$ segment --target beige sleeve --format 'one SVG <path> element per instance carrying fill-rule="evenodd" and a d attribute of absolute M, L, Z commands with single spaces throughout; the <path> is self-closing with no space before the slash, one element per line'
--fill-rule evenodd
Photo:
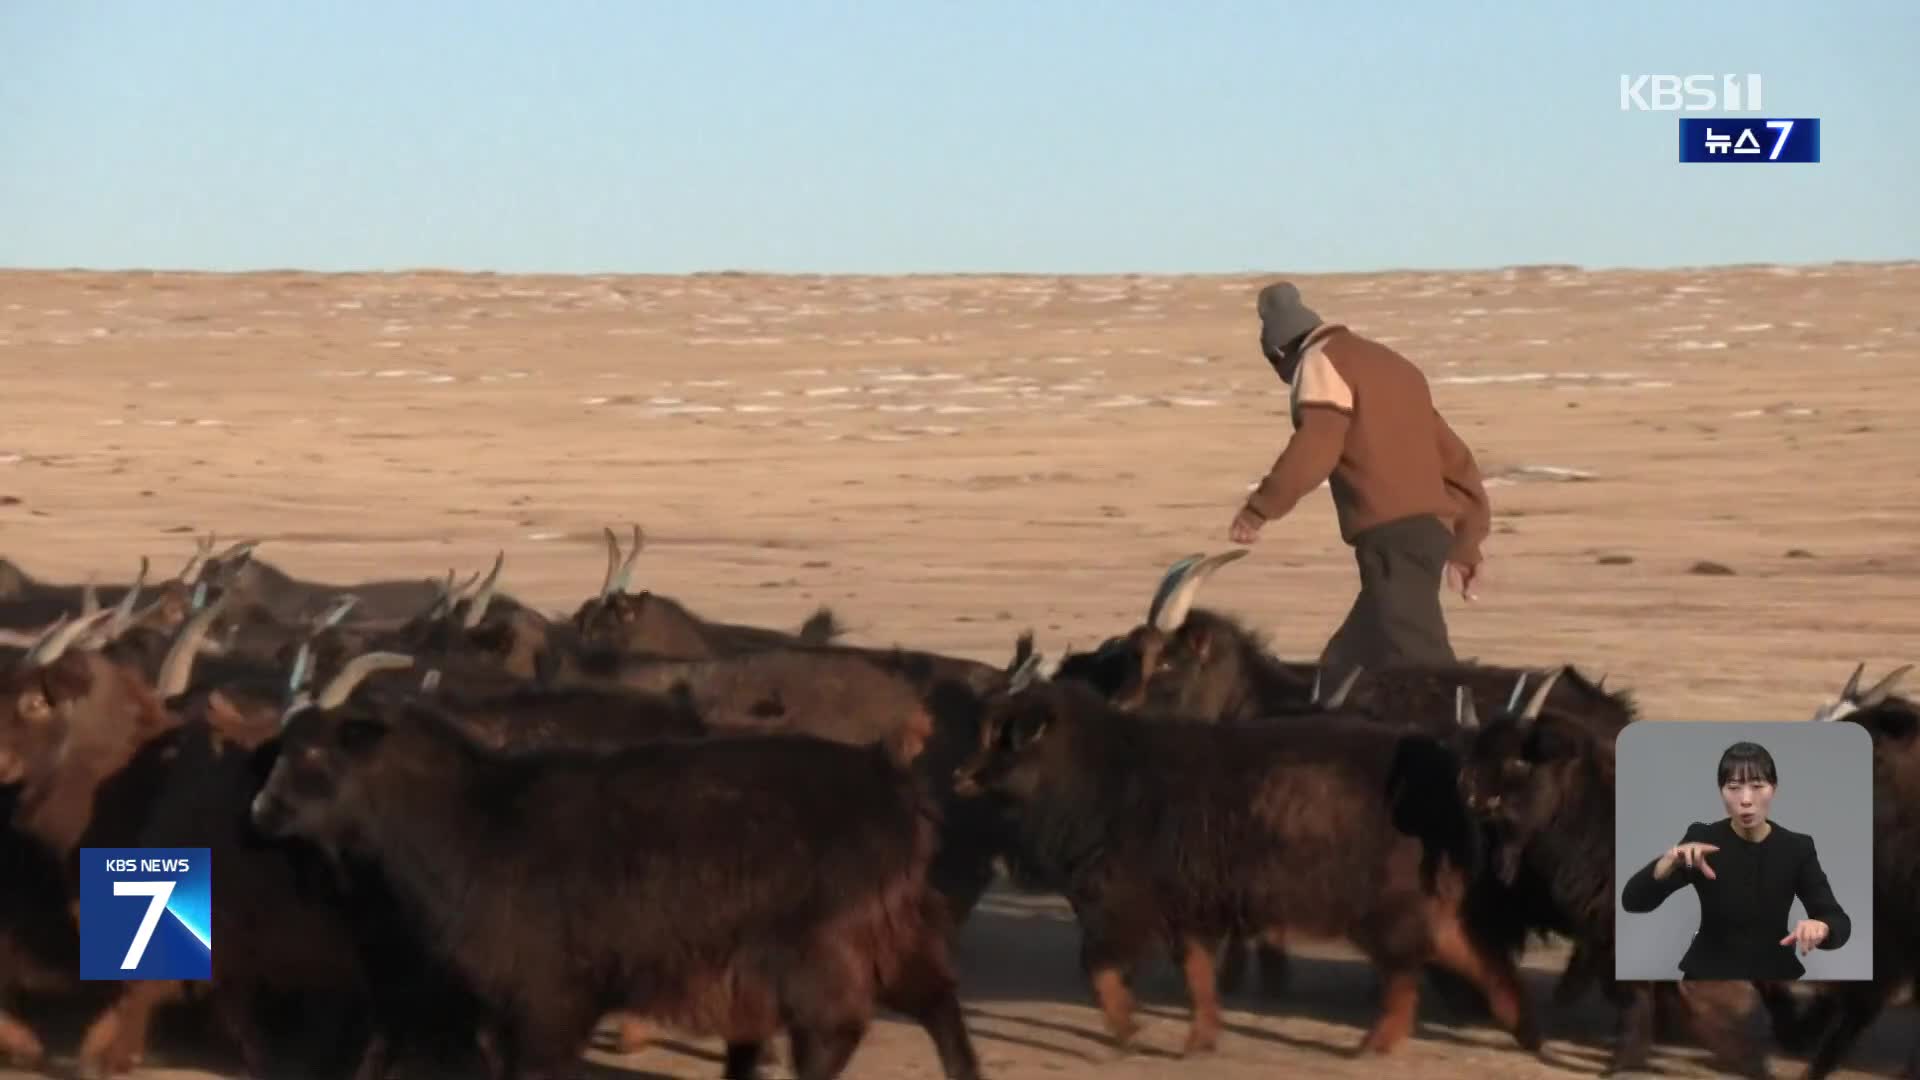
<path fill-rule="evenodd" d="M 1319 405 L 1331 408 L 1350 417 L 1355 406 L 1352 389 L 1323 349 L 1315 348 L 1304 357 L 1295 376 L 1296 384 L 1294 403 L 1298 407 Z"/>

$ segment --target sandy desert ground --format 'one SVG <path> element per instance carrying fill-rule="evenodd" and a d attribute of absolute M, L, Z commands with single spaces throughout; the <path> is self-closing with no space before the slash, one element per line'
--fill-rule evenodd
<path fill-rule="evenodd" d="M 45 578 L 128 577 L 139 555 L 185 560 L 192 531 L 264 537 L 261 556 L 324 579 L 479 568 L 504 548 L 507 586 L 520 598 L 567 610 L 600 582 L 602 525 L 644 524 L 649 543 L 635 580 L 717 617 L 785 625 L 830 602 L 868 643 L 900 642 L 999 662 L 1028 626 L 1045 652 L 1089 644 L 1138 620 L 1162 568 L 1188 552 L 1223 549 L 1230 514 L 1288 436 L 1284 393 L 1254 348 L 1256 277 L 562 277 L 0 272 L 0 551 Z M 1920 263 L 1605 273 L 1559 268 L 1298 277 L 1313 307 L 1402 349 L 1429 373 L 1438 403 L 1477 452 L 1495 501 L 1496 529 L 1478 602 L 1446 601 L 1458 653 L 1513 665 L 1575 662 L 1634 688 L 1654 719 L 1803 719 L 1863 659 L 1872 673 L 1920 658 L 1920 425 Z M 1202 1065 L 1155 1054 L 1107 1065 L 1075 962 L 1075 933 L 1057 901 L 999 894 L 963 937 L 964 992 L 991 1077 L 1377 1076 L 1384 1063 L 1344 1060 L 1371 1009 L 1371 978 L 1341 949 L 1317 951 L 1288 1002 L 1235 1001 L 1221 1058 Z M 1322 491 L 1264 533 L 1250 558 L 1222 572 L 1203 599 L 1268 629 L 1280 653 L 1313 656 L 1344 612 L 1356 577 Z M 1528 1059 L 1492 1030 L 1434 1019 L 1389 1067 L 1418 1077 L 1590 1076 L 1603 1060 L 1609 1017 L 1594 1002 L 1551 1019 L 1553 1065 Z M 848 1072 L 856 1079 L 935 1076 L 930 1048 L 916 1028 L 879 1027 Z M 639 1076 L 717 1076 L 710 1046 L 688 1042 L 618 1061 Z M 1149 980 L 1150 1044 L 1172 1055 L 1184 1031 L 1181 997 L 1165 970 Z M 1868 1075 L 1893 1071 L 1917 1023 L 1905 1010 L 1882 1020 L 1856 1059 Z M 1660 1060 L 1685 1073 L 1698 1055 L 1671 1049 Z M 1540 991 L 1558 957 L 1536 959 Z"/>

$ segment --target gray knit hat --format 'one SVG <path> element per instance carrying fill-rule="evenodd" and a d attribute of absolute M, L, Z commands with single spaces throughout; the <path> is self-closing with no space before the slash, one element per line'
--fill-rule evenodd
<path fill-rule="evenodd" d="M 1302 302 L 1296 286 L 1284 281 L 1268 285 L 1258 294 L 1257 311 L 1262 324 L 1261 341 L 1264 350 L 1275 355 L 1288 344 L 1323 323 L 1321 317 Z"/>

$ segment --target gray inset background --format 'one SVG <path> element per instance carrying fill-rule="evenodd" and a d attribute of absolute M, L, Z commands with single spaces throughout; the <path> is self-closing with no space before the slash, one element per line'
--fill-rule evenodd
<path fill-rule="evenodd" d="M 1700 722 L 1652 721 L 1626 725 L 1617 740 L 1616 830 L 1615 834 L 1616 978 L 1628 980 L 1678 980 L 1680 961 L 1699 925 L 1700 906 L 1693 887 L 1683 887 L 1649 914 L 1630 914 L 1619 905 L 1626 879 L 1680 841 L 1691 822 L 1713 823 L 1727 817 L 1717 789 L 1716 770 L 1721 755 L 1733 742 L 1752 741 L 1769 750 L 1780 778 L 1768 819 L 1810 836 L 1835 896 L 1852 921 L 1852 937 L 1838 950 L 1818 950 L 1800 958 L 1806 972 L 1801 981 L 1871 979 L 1873 950 L 1872 750 L 1870 737 L 1860 725 L 1842 722 Z M 1806 915 L 1797 898 L 1782 935 Z"/>

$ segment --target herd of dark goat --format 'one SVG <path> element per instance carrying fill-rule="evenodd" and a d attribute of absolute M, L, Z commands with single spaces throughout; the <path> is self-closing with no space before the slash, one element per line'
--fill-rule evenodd
<path fill-rule="evenodd" d="M 1356 672 L 1330 686 L 1224 614 L 1193 606 L 1201 583 L 1244 551 L 1181 560 L 1165 575 L 1140 626 L 1044 669 L 1027 634 L 1005 668 L 913 649 L 853 647 L 825 609 L 791 632 L 706 620 L 666 596 L 629 587 L 643 538 L 637 526 L 626 551 L 611 529 L 602 588 L 568 617 L 546 617 L 500 589 L 501 558 L 483 576 L 328 585 L 295 579 L 239 543 L 222 550 L 206 537 L 175 578 L 113 586 L 47 584 L 0 560 L 0 1053 L 26 1068 L 45 1063 L 60 1016 L 82 1075 L 114 1076 L 144 1062 L 151 1032 L 226 1052 L 252 1077 L 564 1073 L 598 1037 L 635 1049 L 661 1030 L 720 1039 L 728 1078 L 752 1076 L 778 1034 L 800 1080 L 839 1076 L 879 1009 L 918 1021 L 949 1078 L 979 1077 L 950 955 L 955 934 L 1000 871 L 1018 888 L 1063 894 L 1079 920 L 1083 970 L 1118 1049 L 1133 1037 L 1132 975 L 1154 946 L 1167 948 L 1192 1000 L 1187 1052 L 1212 1050 L 1221 1030 L 1218 994 L 1258 963 L 1262 993 L 1284 997 L 1288 941 L 1344 940 L 1365 955 L 1379 977 L 1380 1009 L 1358 1052 L 1388 1053 L 1412 1032 L 1423 982 L 1537 1050 L 1542 1038 L 1517 965 L 1529 943 L 1558 934 L 1575 947 L 1551 999 L 1559 1007 L 1596 988 L 1618 1009 L 1612 1070 L 1645 1066 L 1661 1016 L 1739 1075 L 1765 1076 L 1769 1049 L 1745 1021 L 1767 1013 L 1775 1040 L 1827 1076 L 1920 967 L 1920 710 L 1894 691 L 1905 668 L 1863 688 L 1859 671 L 1814 718 L 1867 727 L 1875 750 L 1874 981 L 1814 985 L 1626 983 L 1612 978 L 1614 737 L 1637 718 L 1631 697 L 1569 667 L 1540 672 L 1475 664 Z M 78 850 L 147 845 L 212 849 L 212 980 L 84 982 L 78 978 Z"/>

